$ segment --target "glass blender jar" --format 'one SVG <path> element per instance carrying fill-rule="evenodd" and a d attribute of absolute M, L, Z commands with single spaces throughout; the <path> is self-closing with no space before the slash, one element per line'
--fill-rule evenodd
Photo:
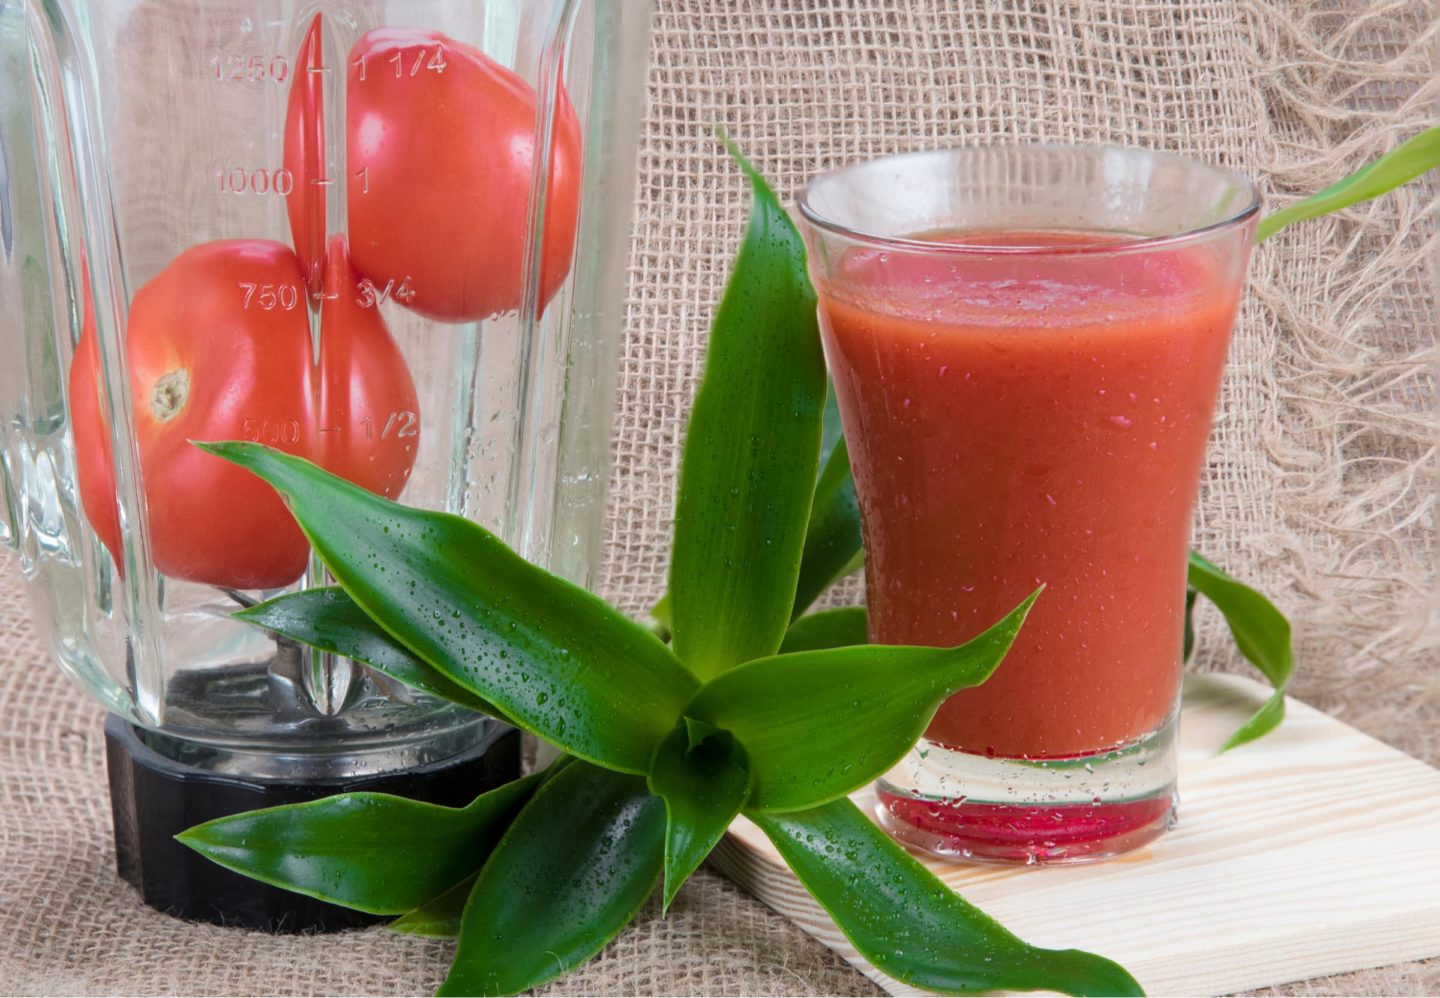
<path fill-rule="evenodd" d="M 192 447 L 190 440 L 250 439 L 301 455 L 384 496 L 465 516 L 494 531 L 530 560 L 585 585 L 598 555 L 650 11 L 648 0 L 0 0 L 0 223 L 0 480 L 6 501 L 0 536 L 17 548 L 36 619 L 65 671 L 104 704 L 119 869 L 152 905 L 186 917 L 294 930 L 352 925 L 365 917 L 233 876 L 173 842 L 174 832 L 221 814 L 363 788 L 458 804 L 518 771 L 518 734 L 500 723 L 400 685 L 355 663 L 289 643 L 229 619 L 235 609 L 328 580 L 278 496 L 256 478 Z"/>

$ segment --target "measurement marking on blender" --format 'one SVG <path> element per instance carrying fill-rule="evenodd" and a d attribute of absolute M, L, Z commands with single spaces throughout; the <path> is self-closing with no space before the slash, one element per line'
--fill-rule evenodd
<path fill-rule="evenodd" d="M 280 54 L 269 55 L 220 52 L 211 57 L 215 79 L 220 82 L 257 83 L 269 82 L 282 83 L 289 78 L 290 68 L 288 57 Z"/>
<path fill-rule="evenodd" d="M 356 286 L 361 295 L 355 300 L 361 307 L 373 307 L 392 299 L 409 304 L 414 298 L 416 293 L 410 285 L 410 279 L 408 274 L 400 280 L 398 286 L 394 278 L 388 279 L 382 287 L 368 278 L 361 279 Z"/>
<path fill-rule="evenodd" d="M 415 412 L 407 410 L 390 412 L 379 435 L 379 439 L 388 439 L 392 434 L 399 439 L 418 436 L 418 417 Z M 364 428 L 367 439 L 374 439 L 372 418 L 368 414 L 361 417 L 361 423 Z"/>
<path fill-rule="evenodd" d="M 283 196 L 290 194 L 294 185 L 293 174 L 289 169 L 282 167 L 271 170 L 263 168 L 249 169 L 242 167 L 222 167 L 214 170 L 221 194 L 277 194 Z"/>
<path fill-rule="evenodd" d="M 297 419 L 287 419 L 277 420 L 266 417 L 244 416 L 242 422 L 242 431 L 249 441 L 273 444 L 293 444 L 298 442 L 300 435 L 300 425 Z"/>
<path fill-rule="evenodd" d="M 439 74 L 444 72 L 448 65 L 444 58 L 444 46 L 438 44 L 432 49 L 427 46 L 416 49 L 397 51 L 385 60 L 394 67 L 394 78 L 415 77 L 423 70 Z M 352 64 L 358 69 L 358 80 L 364 83 L 367 79 L 367 70 L 366 57 L 362 54 L 352 59 Z M 415 56 L 406 73 L 407 54 L 414 50 Z"/>
<path fill-rule="evenodd" d="M 244 291 L 242 308 L 249 309 L 253 306 L 265 311 L 274 311 L 277 307 L 287 311 L 295 309 L 299 303 L 300 293 L 298 287 L 292 284 L 259 283 L 255 282 L 238 282 L 238 287 Z"/>
<path fill-rule="evenodd" d="M 311 178 L 309 182 L 313 185 L 320 186 L 329 186 L 335 184 L 335 179 L 326 177 L 320 178 Z"/>

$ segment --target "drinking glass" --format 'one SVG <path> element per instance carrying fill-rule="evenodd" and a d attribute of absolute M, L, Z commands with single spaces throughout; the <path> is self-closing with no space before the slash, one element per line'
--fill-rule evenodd
<path fill-rule="evenodd" d="M 870 638 L 877 643 L 949 646 L 974 638 L 1037 588 L 1045 587 L 1009 653 L 988 682 L 955 694 L 939 710 L 916 748 L 877 784 L 879 819 L 897 839 L 935 854 L 1001 862 L 1052 863 L 1098 859 L 1136 848 L 1173 826 L 1187 551 L 1207 438 L 1261 201 L 1253 184 L 1231 171 L 1160 152 L 1098 147 L 1015 146 L 958 149 L 886 157 L 819 176 L 800 200 L 826 351 L 849 448 L 864 529 Z"/>

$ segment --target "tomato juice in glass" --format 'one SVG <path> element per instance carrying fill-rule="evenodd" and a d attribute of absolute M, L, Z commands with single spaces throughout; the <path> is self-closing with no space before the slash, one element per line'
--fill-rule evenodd
<path fill-rule="evenodd" d="M 877 643 L 949 646 L 977 636 L 1042 584 L 1045 590 L 994 677 L 943 704 L 916 750 L 879 784 L 881 821 L 905 842 L 941 854 L 1002 861 L 1060 862 L 1100 858 L 1143 845 L 1172 824 L 1175 798 L 1174 734 L 1180 685 L 1186 562 L 1193 505 L 1258 208 L 1253 186 L 1233 174 L 1168 155 L 1117 149 L 1012 147 L 915 154 L 874 161 L 812 181 L 803 203 L 827 355 L 847 437 L 864 527 L 870 636 Z"/>

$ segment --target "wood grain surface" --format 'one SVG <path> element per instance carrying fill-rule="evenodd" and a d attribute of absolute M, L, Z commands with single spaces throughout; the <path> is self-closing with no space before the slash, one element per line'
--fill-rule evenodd
<path fill-rule="evenodd" d="M 1217 757 L 1214 750 L 1267 695 L 1261 685 L 1238 676 L 1204 675 L 1187 678 L 1181 731 L 1180 826 L 1154 844 L 1121 859 L 1083 867 L 1018 868 L 926 862 L 940 878 L 1029 941 L 1042 946 L 1087 948 L 1123 962 L 1151 994 L 1220 994 L 1440 955 L 1440 839 L 1434 828 L 1440 809 L 1440 772 L 1304 704 L 1291 700 L 1286 724 L 1262 741 Z M 754 825 L 740 818 L 713 855 L 714 866 L 838 953 L 894 995 L 922 994 L 882 975 L 857 955 Z M 868 790 L 855 796 L 868 813 L 875 799 Z"/>

